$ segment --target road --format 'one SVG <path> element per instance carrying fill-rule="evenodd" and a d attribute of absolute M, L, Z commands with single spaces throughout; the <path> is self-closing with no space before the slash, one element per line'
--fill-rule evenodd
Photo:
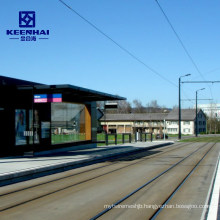
<path fill-rule="evenodd" d="M 11 185 L 0 188 L 0 219 L 20 219 L 24 220 L 37 219 L 47 219 L 58 220 L 72 219 L 76 220 L 89 219 L 132 219 L 200 219 L 205 214 L 203 206 L 207 201 L 211 182 L 220 150 L 220 144 L 208 143 L 177 143 L 173 145 L 143 152 L 137 154 L 76 169 L 61 173 Z M 164 204 L 163 209 L 158 208 Z"/>

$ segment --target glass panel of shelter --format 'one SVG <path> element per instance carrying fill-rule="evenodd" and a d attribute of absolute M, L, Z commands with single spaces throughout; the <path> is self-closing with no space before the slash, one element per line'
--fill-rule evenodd
<path fill-rule="evenodd" d="M 82 141 L 86 140 L 85 119 L 85 105 L 83 104 L 69 103 L 52 103 L 51 106 L 51 136 L 52 134 L 51 140 L 52 144 L 56 144 L 72 142 Z"/>
<path fill-rule="evenodd" d="M 27 109 L 15 109 L 15 144 L 16 146 L 23 145 L 28 145 L 39 144 L 40 142 L 40 127 L 39 110 L 34 110 L 34 116 L 33 114 L 33 110 Z M 34 124 L 33 121 L 33 117 L 34 119 Z"/>

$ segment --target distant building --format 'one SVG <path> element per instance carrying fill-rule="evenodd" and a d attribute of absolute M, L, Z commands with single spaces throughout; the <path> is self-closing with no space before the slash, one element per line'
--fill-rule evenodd
<path fill-rule="evenodd" d="M 210 103 L 212 104 L 200 104 L 199 103 L 198 108 L 202 109 L 205 114 L 209 117 L 211 118 L 215 118 L 219 120 L 220 120 L 220 104 Z"/>
<path fill-rule="evenodd" d="M 143 132 L 152 133 L 156 134 L 164 132 L 170 134 L 178 134 L 179 130 L 178 119 L 179 115 L 178 114 L 178 110 L 173 110 L 169 113 L 143 113 L 121 114 L 107 114 L 103 116 L 100 120 L 104 130 L 109 133 L 128 133 Z M 195 130 L 196 116 L 194 109 L 182 109 L 181 131 L 182 134 L 191 134 L 191 135 L 195 134 Z M 202 110 L 199 110 L 197 115 L 198 123 L 198 132 L 206 132 L 206 117 Z"/>
<path fill-rule="evenodd" d="M 163 121 L 166 117 L 168 113 L 133 113 L 129 114 L 108 114 L 104 115 L 101 119 L 101 126 L 102 124 L 104 130 L 111 133 L 133 133 L 137 131 L 158 133 L 159 131 L 163 126 Z"/>

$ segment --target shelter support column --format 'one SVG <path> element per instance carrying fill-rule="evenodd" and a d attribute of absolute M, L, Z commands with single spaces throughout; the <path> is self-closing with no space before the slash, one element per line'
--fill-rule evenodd
<path fill-rule="evenodd" d="M 96 142 L 97 140 L 97 113 L 96 102 L 91 102 L 91 138 L 92 142 Z"/>
<path fill-rule="evenodd" d="M 91 135 L 92 137 L 91 130 L 92 125 L 91 120 L 91 111 L 90 106 L 86 105 L 85 110 L 85 130 L 86 140 L 91 140 Z"/>

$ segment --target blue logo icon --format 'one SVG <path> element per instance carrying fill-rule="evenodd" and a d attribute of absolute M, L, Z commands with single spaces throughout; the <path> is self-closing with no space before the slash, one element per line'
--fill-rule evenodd
<path fill-rule="evenodd" d="M 19 27 L 26 28 L 31 28 L 35 27 L 35 11 L 20 11 L 19 14 Z"/>
<path fill-rule="evenodd" d="M 51 30 L 45 29 L 37 29 L 35 28 L 36 24 L 36 15 L 35 11 L 19 11 L 19 28 L 14 30 L 15 29 L 7 29 L 5 34 L 9 36 L 9 39 L 14 40 L 26 41 L 30 41 L 45 40 L 49 39 L 50 31 Z"/>

